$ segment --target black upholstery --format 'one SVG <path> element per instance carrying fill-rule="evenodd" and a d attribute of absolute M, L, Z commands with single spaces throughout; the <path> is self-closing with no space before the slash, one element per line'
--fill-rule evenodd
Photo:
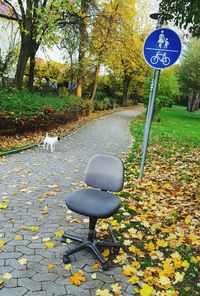
<path fill-rule="evenodd" d="M 108 269 L 107 263 L 97 248 L 97 246 L 112 247 L 118 249 L 122 246 L 118 243 L 97 241 L 95 237 L 95 228 L 98 218 L 107 218 L 111 216 L 116 212 L 120 205 L 120 201 L 119 197 L 107 191 L 119 191 L 122 189 L 124 180 L 124 171 L 123 162 L 118 158 L 111 156 L 102 154 L 98 154 L 93 156 L 88 163 L 85 174 L 85 180 L 86 184 L 93 187 L 89 189 L 82 189 L 75 192 L 66 197 L 65 202 L 69 209 L 75 212 L 89 217 L 89 230 L 87 239 L 83 239 L 70 234 L 64 233 L 62 237 L 62 242 L 65 242 L 66 238 L 69 238 L 78 242 L 82 244 L 81 245 L 73 249 L 66 251 L 63 258 L 64 263 L 68 263 L 70 260 L 68 256 L 79 251 L 87 247 L 91 249 L 100 261 L 104 270 Z"/>

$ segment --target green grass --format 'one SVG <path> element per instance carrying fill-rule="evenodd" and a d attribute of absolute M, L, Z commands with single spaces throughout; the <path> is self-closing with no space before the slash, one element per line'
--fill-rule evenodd
<path fill-rule="evenodd" d="M 150 140 L 150 144 L 155 143 L 159 145 L 166 146 L 173 144 L 174 148 L 178 149 L 184 146 L 187 147 L 196 147 L 200 145 L 200 111 L 193 113 L 186 111 L 186 107 L 180 106 L 175 106 L 172 108 L 165 108 L 160 111 L 159 116 L 161 119 L 159 122 L 155 120 L 152 123 Z M 134 149 L 141 145 L 143 136 L 144 128 L 144 120 L 140 119 L 131 123 L 131 132 L 134 137 L 136 141 L 134 145 Z"/>
<path fill-rule="evenodd" d="M 81 100 L 80 98 L 71 96 L 56 97 L 48 96 L 41 96 L 40 94 L 36 93 L 32 94 L 27 92 L 23 92 L 13 93 L 3 90 L 0 90 L 0 110 L 4 112 L 7 112 L 15 117 L 19 118 L 23 115 L 27 115 L 30 116 L 39 114 L 43 110 L 44 106 L 49 106 L 53 107 L 56 111 L 61 111 L 67 106 L 76 104 L 80 104 Z"/>

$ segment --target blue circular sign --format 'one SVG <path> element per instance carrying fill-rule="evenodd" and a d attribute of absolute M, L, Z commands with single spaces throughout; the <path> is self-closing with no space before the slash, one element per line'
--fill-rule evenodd
<path fill-rule="evenodd" d="M 179 37 L 173 30 L 166 28 L 159 28 L 151 33 L 147 38 L 144 44 L 144 56 L 147 63 L 152 67 L 156 69 L 163 69 L 167 68 L 171 66 L 176 62 L 180 55 L 181 51 L 181 42 Z"/>

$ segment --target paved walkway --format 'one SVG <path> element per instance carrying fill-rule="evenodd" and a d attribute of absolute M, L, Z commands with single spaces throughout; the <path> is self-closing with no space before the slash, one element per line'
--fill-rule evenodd
<path fill-rule="evenodd" d="M 92 264 L 97 261 L 92 254 L 86 250 L 71 256 L 72 270 L 65 270 L 62 262 L 63 252 L 69 246 L 60 243 L 60 238 L 53 233 L 59 230 L 64 230 L 86 236 L 88 224 L 84 216 L 79 224 L 72 220 L 76 215 L 68 211 L 64 205 L 64 197 L 83 180 L 83 174 L 87 163 L 91 156 L 97 153 L 106 153 L 122 157 L 123 152 L 128 150 L 131 143 L 131 139 L 128 127 L 128 122 L 143 111 L 143 107 L 138 107 L 133 110 L 126 110 L 104 117 L 81 128 L 62 139 L 54 153 L 49 153 L 41 147 L 6 156 L 0 159 L 0 204 L 7 205 L 6 209 L 0 209 L 0 247 L 3 240 L 6 244 L 0 248 L 0 280 L 5 277 L 4 284 L 0 286 L 0 296 L 34 296 L 71 295 L 94 296 L 97 288 L 110 288 L 113 283 L 118 282 L 123 288 L 123 295 L 128 296 L 134 294 L 132 287 L 121 273 L 121 267 L 114 265 L 106 272 L 92 269 Z M 84 271 L 87 281 L 79 287 L 69 284 L 69 275 L 80 269 Z M 48 242 L 56 243 L 52 249 L 43 245 Z M 91 277 L 92 273 L 96 273 L 96 280 Z"/>

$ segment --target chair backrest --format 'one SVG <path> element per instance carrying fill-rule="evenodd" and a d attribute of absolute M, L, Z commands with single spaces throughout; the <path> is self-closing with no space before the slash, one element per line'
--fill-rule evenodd
<path fill-rule="evenodd" d="M 123 187 L 124 179 L 124 167 L 123 163 L 119 158 L 108 155 L 100 154 L 98 154 L 94 156 L 89 160 L 85 173 L 85 183 L 90 186 L 96 188 L 97 188 L 108 191 L 117 192 L 121 191 Z"/>

